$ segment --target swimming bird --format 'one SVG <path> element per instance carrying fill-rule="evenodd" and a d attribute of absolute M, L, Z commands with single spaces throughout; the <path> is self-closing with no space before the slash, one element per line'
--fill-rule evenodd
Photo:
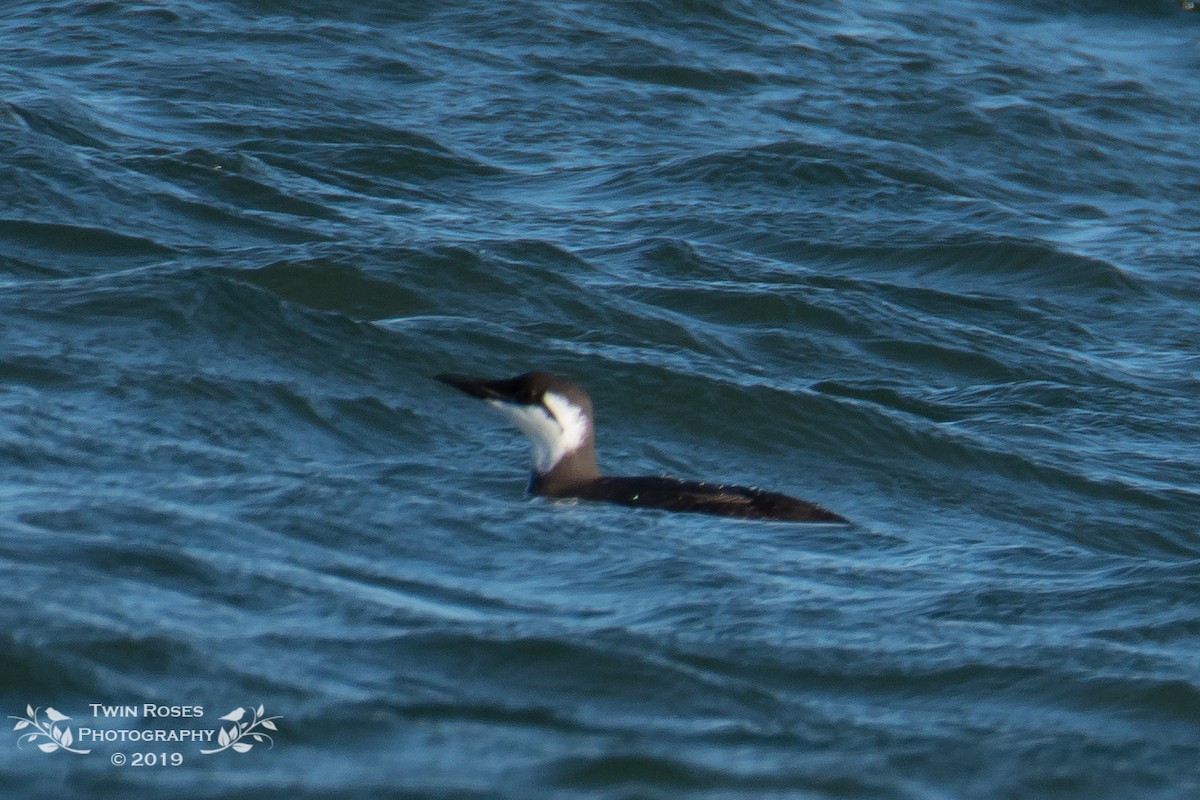
<path fill-rule="evenodd" d="M 752 487 L 685 480 L 662 476 L 624 477 L 603 476 L 596 464 L 593 410 L 590 398 L 581 387 L 567 378 L 535 370 L 509 379 L 488 379 L 455 374 L 441 374 L 435 378 L 502 411 L 531 441 L 533 449 L 533 471 L 528 489 L 531 494 L 549 497 L 606 501 L 629 506 L 704 513 L 750 519 L 806 522 L 847 523 L 845 518 L 816 504 L 779 493 Z"/>

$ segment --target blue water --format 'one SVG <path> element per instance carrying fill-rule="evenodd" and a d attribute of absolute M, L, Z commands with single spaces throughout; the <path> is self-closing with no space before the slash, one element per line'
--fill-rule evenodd
<path fill-rule="evenodd" d="M 812 2 L 414 3 L 269 0 L 15 3 L 0 7 L 0 710 L 0 785 L 7 797 L 174 798 L 1192 798 L 1200 795 L 1200 312 L 1199 16 L 1169 2 Z M 573 375 L 594 397 L 603 469 L 758 484 L 819 502 L 855 521 L 848 527 L 772 524 L 524 498 L 529 446 L 496 414 L 429 378 L 446 370 L 502 377 L 537 368 Z M 81 740 L 83 727 L 119 733 L 219 729 L 237 707 L 250 722 L 260 704 L 277 728 L 244 752 L 199 753 L 204 744 Z M 48 707 L 67 717 L 75 751 L 42 752 L 27 713 L 49 726 Z M 146 718 L 143 704 L 202 707 L 202 718 Z M 92 704 L 136 707 L 138 715 L 97 717 Z"/>

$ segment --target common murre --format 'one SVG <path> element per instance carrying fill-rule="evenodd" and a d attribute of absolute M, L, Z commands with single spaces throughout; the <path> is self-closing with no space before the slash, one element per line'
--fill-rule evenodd
<path fill-rule="evenodd" d="M 533 446 L 533 471 L 528 492 L 553 498 L 575 498 L 606 501 L 631 506 L 697 512 L 750 519 L 806 522 L 849 523 L 845 518 L 818 505 L 779 493 L 748 487 L 655 476 L 635 477 L 603 477 L 596 464 L 592 403 L 584 390 L 574 382 L 560 376 L 534 371 L 513 378 L 493 380 L 454 374 L 439 374 L 436 378 L 499 409 L 529 438 Z"/>

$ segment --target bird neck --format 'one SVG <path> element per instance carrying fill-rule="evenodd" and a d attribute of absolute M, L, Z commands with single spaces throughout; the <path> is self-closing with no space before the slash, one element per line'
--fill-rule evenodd
<path fill-rule="evenodd" d="M 530 494 L 554 497 L 569 496 L 576 487 L 601 477 L 596 461 L 593 443 L 589 440 L 583 446 L 566 454 L 546 472 L 539 472 L 535 470 L 532 474 L 528 490 Z"/>

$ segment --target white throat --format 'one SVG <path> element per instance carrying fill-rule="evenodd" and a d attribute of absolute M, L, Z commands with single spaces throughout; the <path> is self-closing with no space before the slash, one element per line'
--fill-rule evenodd
<path fill-rule="evenodd" d="M 564 396 L 551 392 L 545 392 L 542 405 L 521 405 L 489 399 L 489 404 L 501 411 L 529 438 L 533 447 L 533 460 L 535 472 L 543 475 L 551 471 L 562 458 L 582 446 L 586 442 L 590 427 L 586 413 Z"/>

